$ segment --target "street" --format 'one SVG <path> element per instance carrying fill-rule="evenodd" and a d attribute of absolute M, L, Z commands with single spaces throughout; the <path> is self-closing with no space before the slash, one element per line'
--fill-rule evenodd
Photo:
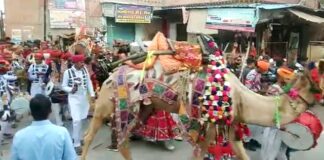
<path fill-rule="evenodd" d="M 131 143 L 131 149 L 133 156 L 135 160 L 187 160 L 191 158 L 192 152 L 192 148 L 190 144 L 185 142 L 175 142 L 176 150 L 172 152 L 166 150 L 160 145 L 149 142 L 141 141 L 136 141 Z M 88 160 L 123 160 L 121 156 L 118 152 L 112 152 L 107 150 L 106 147 L 110 142 L 110 130 L 107 126 L 103 126 L 98 133 L 91 146 L 90 152 L 88 156 Z M 296 152 L 292 154 L 291 160 L 323 160 L 324 154 L 324 138 L 323 133 L 319 140 L 316 148 L 309 151 L 303 152 Z M 10 144 L 6 144 L 2 149 L 3 153 L 3 160 L 9 160 L 10 154 Z M 317 107 L 312 110 L 320 117 L 322 122 L 324 122 L 324 107 Z M 249 152 L 250 157 L 251 155 L 251 160 L 261 160 L 259 152 Z M 25 126 L 30 123 L 31 119 L 29 118 L 24 118 L 23 122 L 19 123 L 19 128 Z"/>

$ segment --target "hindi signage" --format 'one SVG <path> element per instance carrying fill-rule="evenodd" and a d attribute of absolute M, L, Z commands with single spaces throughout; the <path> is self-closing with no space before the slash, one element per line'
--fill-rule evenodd
<path fill-rule="evenodd" d="M 206 22 L 206 28 L 211 29 L 227 30 L 238 31 L 251 32 L 255 32 L 255 27 L 258 21 L 258 16 L 255 8 L 219 8 L 215 9 L 208 9 L 208 14 Z"/>
<path fill-rule="evenodd" d="M 115 19 L 116 23 L 151 23 L 152 16 L 152 12 L 153 8 L 150 6 L 145 6 L 127 5 L 117 5 L 116 8 L 115 15 Z"/>

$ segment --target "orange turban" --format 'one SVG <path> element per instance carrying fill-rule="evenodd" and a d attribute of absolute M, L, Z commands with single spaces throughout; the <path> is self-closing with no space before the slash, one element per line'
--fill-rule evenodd
<path fill-rule="evenodd" d="M 257 62 L 257 66 L 260 70 L 262 72 L 267 72 L 269 70 L 270 64 L 268 62 L 261 60 Z"/>
<path fill-rule="evenodd" d="M 282 67 L 278 69 L 277 72 L 278 75 L 283 78 L 286 79 L 290 80 L 293 79 L 294 75 L 293 69 L 292 71 L 291 69 L 284 67 Z"/>

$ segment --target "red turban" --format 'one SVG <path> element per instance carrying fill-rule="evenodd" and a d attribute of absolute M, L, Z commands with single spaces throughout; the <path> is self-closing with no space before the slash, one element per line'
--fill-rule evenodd
<path fill-rule="evenodd" d="M 73 63 L 84 62 L 85 60 L 85 59 L 84 55 L 73 55 L 71 59 Z"/>
<path fill-rule="evenodd" d="M 3 53 L 3 57 L 5 58 L 9 58 L 10 57 L 11 58 L 12 57 L 12 53 L 5 51 Z"/>
<path fill-rule="evenodd" d="M 51 57 L 56 58 L 60 58 L 62 54 L 61 51 L 57 50 L 56 51 L 52 51 L 51 53 Z"/>
<path fill-rule="evenodd" d="M 65 52 L 67 53 L 63 53 L 61 56 L 61 58 L 67 60 L 71 58 L 72 54 L 69 52 Z"/>
<path fill-rule="evenodd" d="M 36 53 L 34 57 L 35 57 L 35 60 L 42 60 L 43 58 L 43 54 L 41 53 Z"/>

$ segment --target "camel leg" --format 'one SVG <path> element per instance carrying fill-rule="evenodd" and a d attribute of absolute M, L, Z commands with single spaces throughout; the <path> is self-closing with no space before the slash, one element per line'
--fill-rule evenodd
<path fill-rule="evenodd" d="M 83 151 L 81 156 L 81 160 L 86 160 L 86 156 L 88 152 L 90 145 L 92 142 L 96 134 L 102 125 L 103 119 L 102 117 L 94 117 L 91 121 L 90 128 L 88 129 L 84 138 L 84 144 Z"/>
<path fill-rule="evenodd" d="M 84 142 L 83 152 L 82 153 L 81 160 L 86 160 L 86 157 L 89 150 L 90 145 L 92 142 L 96 134 L 102 125 L 104 119 L 107 118 L 113 113 L 114 107 L 113 103 L 107 99 L 106 99 L 99 97 L 99 98 L 96 102 L 96 106 L 93 117 L 89 126 L 85 133 Z M 106 95 L 108 94 L 103 94 Z"/>
<path fill-rule="evenodd" d="M 231 127 L 230 132 L 230 142 L 232 146 L 232 148 L 238 160 L 250 160 L 249 156 L 248 156 L 241 140 L 236 140 L 235 130 L 234 127 Z"/>
<path fill-rule="evenodd" d="M 216 130 L 215 125 L 211 124 L 209 124 L 209 126 L 206 132 L 206 136 L 204 141 L 198 143 L 199 146 L 201 150 L 197 157 L 193 158 L 196 160 L 203 160 L 205 155 L 206 153 L 207 155 L 208 149 L 209 147 L 211 142 L 215 140 L 216 136 Z"/>
<path fill-rule="evenodd" d="M 119 148 L 119 151 L 124 158 L 126 160 L 132 160 L 131 155 L 131 153 L 129 147 L 129 138 L 126 138 L 124 142 L 123 143 L 119 145 L 118 150 Z"/>

